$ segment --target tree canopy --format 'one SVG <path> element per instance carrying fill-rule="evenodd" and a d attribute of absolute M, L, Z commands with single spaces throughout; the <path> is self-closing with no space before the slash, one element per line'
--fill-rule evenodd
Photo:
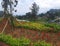
<path fill-rule="evenodd" d="M 6 14 L 10 13 L 8 14 L 12 14 L 12 12 L 15 6 L 16 8 L 18 1 L 16 0 L 3 0 L 1 4 L 2 4 L 2 6 L 4 9 L 4 13 Z M 14 7 L 13 8 L 13 6 L 14 6 Z"/>
<path fill-rule="evenodd" d="M 39 10 L 39 6 L 34 2 L 32 5 L 31 12 L 31 18 L 35 19 L 33 20 L 37 19 L 37 14 Z"/>

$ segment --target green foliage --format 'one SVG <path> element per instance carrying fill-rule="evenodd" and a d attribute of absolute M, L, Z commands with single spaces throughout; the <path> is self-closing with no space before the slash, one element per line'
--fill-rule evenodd
<path fill-rule="evenodd" d="M 0 18 L 0 22 L 2 20 L 1 16 Z"/>
<path fill-rule="evenodd" d="M 28 29 L 36 30 L 43 31 L 48 31 L 49 27 L 45 26 L 44 24 L 40 23 L 28 22 L 19 22 L 19 24 L 15 22 L 14 23 L 15 27 L 22 27 Z"/>
<path fill-rule="evenodd" d="M 0 41 L 5 42 L 5 43 L 10 45 L 13 46 L 28 46 L 32 44 L 30 44 L 32 41 L 28 39 L 23 37 L 18 39 L 16 38 L 11 37 L 13 36 L 2 34 L 0 34 Z M 46 41 L 39 41 L 34 43 L 33 42 L 33 46 L 52 46 L 50 44 L 45 42 Z"/>
<path fill-rule="evenodd" d="M 51 31 L 54 32 L 60 32 L 60 24 L 52 23 L 48 23 L 36 22 L 25 22 L 21 21 L 17 23 L 17 22 L 14 21 L 14 26 L 17 27 L 21 28 L 22 27 L 23 28 L 35 30 L 40 31 L 51 32 Z"/>
<path fill-rule="evenodd" d="M 8 35 L 0 34 L 0 41 L 2 41 L 12 46 L 18 46 L 19 45 L 20 46 L 29 45 L 30 41 L 29 39 L 24 38 L 24 37 L 19 39 L 15 38 L 11 37 L 13 36 Z"/>
<path fill-rule="evenodd" d="M 34 46 L 51 46 L 51 44 L 47 43 L 44 41 L 39 41 L 35 43 L 34 42 Z"/>
<path fill-rule="evenodd" d="M 50 23 L 46 23 L 45 26 L 52 28 L 54 28 L 54 32 L 59 32 L 60 30 L 60 24 L 52 23 L 48 24 Z"/>

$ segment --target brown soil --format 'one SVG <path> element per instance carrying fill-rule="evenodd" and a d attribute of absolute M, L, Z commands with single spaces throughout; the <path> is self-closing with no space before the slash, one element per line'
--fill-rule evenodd
<path fill-rule="evenodd" d="M 23 36 L 32 40 L 32 41 L 45 40 L 47 42 L 51 43 L 52 45 L 53 46 L 55 45 L 60 46 L 60 32 L 58 33 L 51 33 L 41 32 L 33 30 L 30 30 L 22 28 L 15 28 L 15 30 L 14 30 L 12 35 L 14 35 L 12 36 L 18 38 L 22 36 Z"/>
<path fill-rule="evenodd" d="M 0 42 L 0 46 L 10 46 L 2 42 Z"/>
<path fill-rule="evenodd" d="M 59 33 L 55 33 L 49 32 L 51 33 L 44 32 L 40 32 L 36 30 L 32 30 L 21 28 L 14 28 L 12 32 L 12 27 L 8 22 L 8 24 L 4 32 L 6 34 L 10 34 L 14 37 L 19 38 L 23 36 L 32 40 L 32 41 L 45 40 L 47 42 L 51 43 L 52 45 L 52 46 L 56 45 L 54 46 L 60 46 L 60 31 Z M 3 20 L 0 24 L 0 32 L 1 32 L 7 19 L 5 20 L 4 18 Z"/>

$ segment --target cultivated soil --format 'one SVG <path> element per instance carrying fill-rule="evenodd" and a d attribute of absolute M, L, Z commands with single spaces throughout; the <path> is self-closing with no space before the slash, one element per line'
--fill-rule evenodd
<path fill-rule="evenodd" d="M 19 38 L 23 36 L 33 41 L 38 41 L 38 40 L 45 40 L 46 42 L 48 42 L 52 44 L 52 46 L 60 46 L 60 32 L 57 33 L 49 32 L 47 33 L 47 32 L 40 32 L 36 30 L 29 30 L 29 29 L 24 29 L 24 28 L 14 28 L 12 29 L 12 27 L 9 22 L 4 32 L 5 34 L 9 34 L 12 35 L 13 37 L 15 37 L 15 38 Z M 7 19 L 3 19 L 2 22 L 0 22 L 0 34 L 2 31 L 6 21 L 7 21 Z M 1 46 L 3 46 L 4 45 L 5 46 L 5 45 L 8 46 L 9 46 L 2 42 L 0 42 Z M 2 45 L 2 44 L 4 44 Z"/>
<path fill-rule="evenodd" d="M 0 42 L 0 46 L 10 46 L 4 43 L 5 42 Z"/>

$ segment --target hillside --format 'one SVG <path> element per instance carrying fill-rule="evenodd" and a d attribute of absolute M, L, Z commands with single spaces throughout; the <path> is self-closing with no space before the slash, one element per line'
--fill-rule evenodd
<path fill-rule="evenodd" d="M 52 24 L 48 24 L 40 23 L 31 22 L 27 22 L 19 21 L 21 22 L 15 21 L 14 22 L 15 26 L 13 31 L 11 30 L 11 26 L 8 22 L 6 29 L 5 28 L 4 34 L 8 34 L 15 38 L 19 38 L 24 37 L 30 39 L 31 41 L 35 41 L 42 40 L 42 41 L 45 40 L 47 42 L 53 44 L 51 45 L 55 45 L 59 46 L 60 44 L 60 39 L 59 41 L 60 37 L 60 30 L 59 32 L 60 28 L 58 26 L 60 25 L 54 24 L 56 25 Z M 3 28 L 5 24 L 5 23 L 7 20 L 8 19 L 3 19 L 3 20 L 0 24 L 1 28 L 0 26 L 0 31 L 1 33 Z M 55 30 L 56 30 L 56 31 L 55 32 Z"/>

